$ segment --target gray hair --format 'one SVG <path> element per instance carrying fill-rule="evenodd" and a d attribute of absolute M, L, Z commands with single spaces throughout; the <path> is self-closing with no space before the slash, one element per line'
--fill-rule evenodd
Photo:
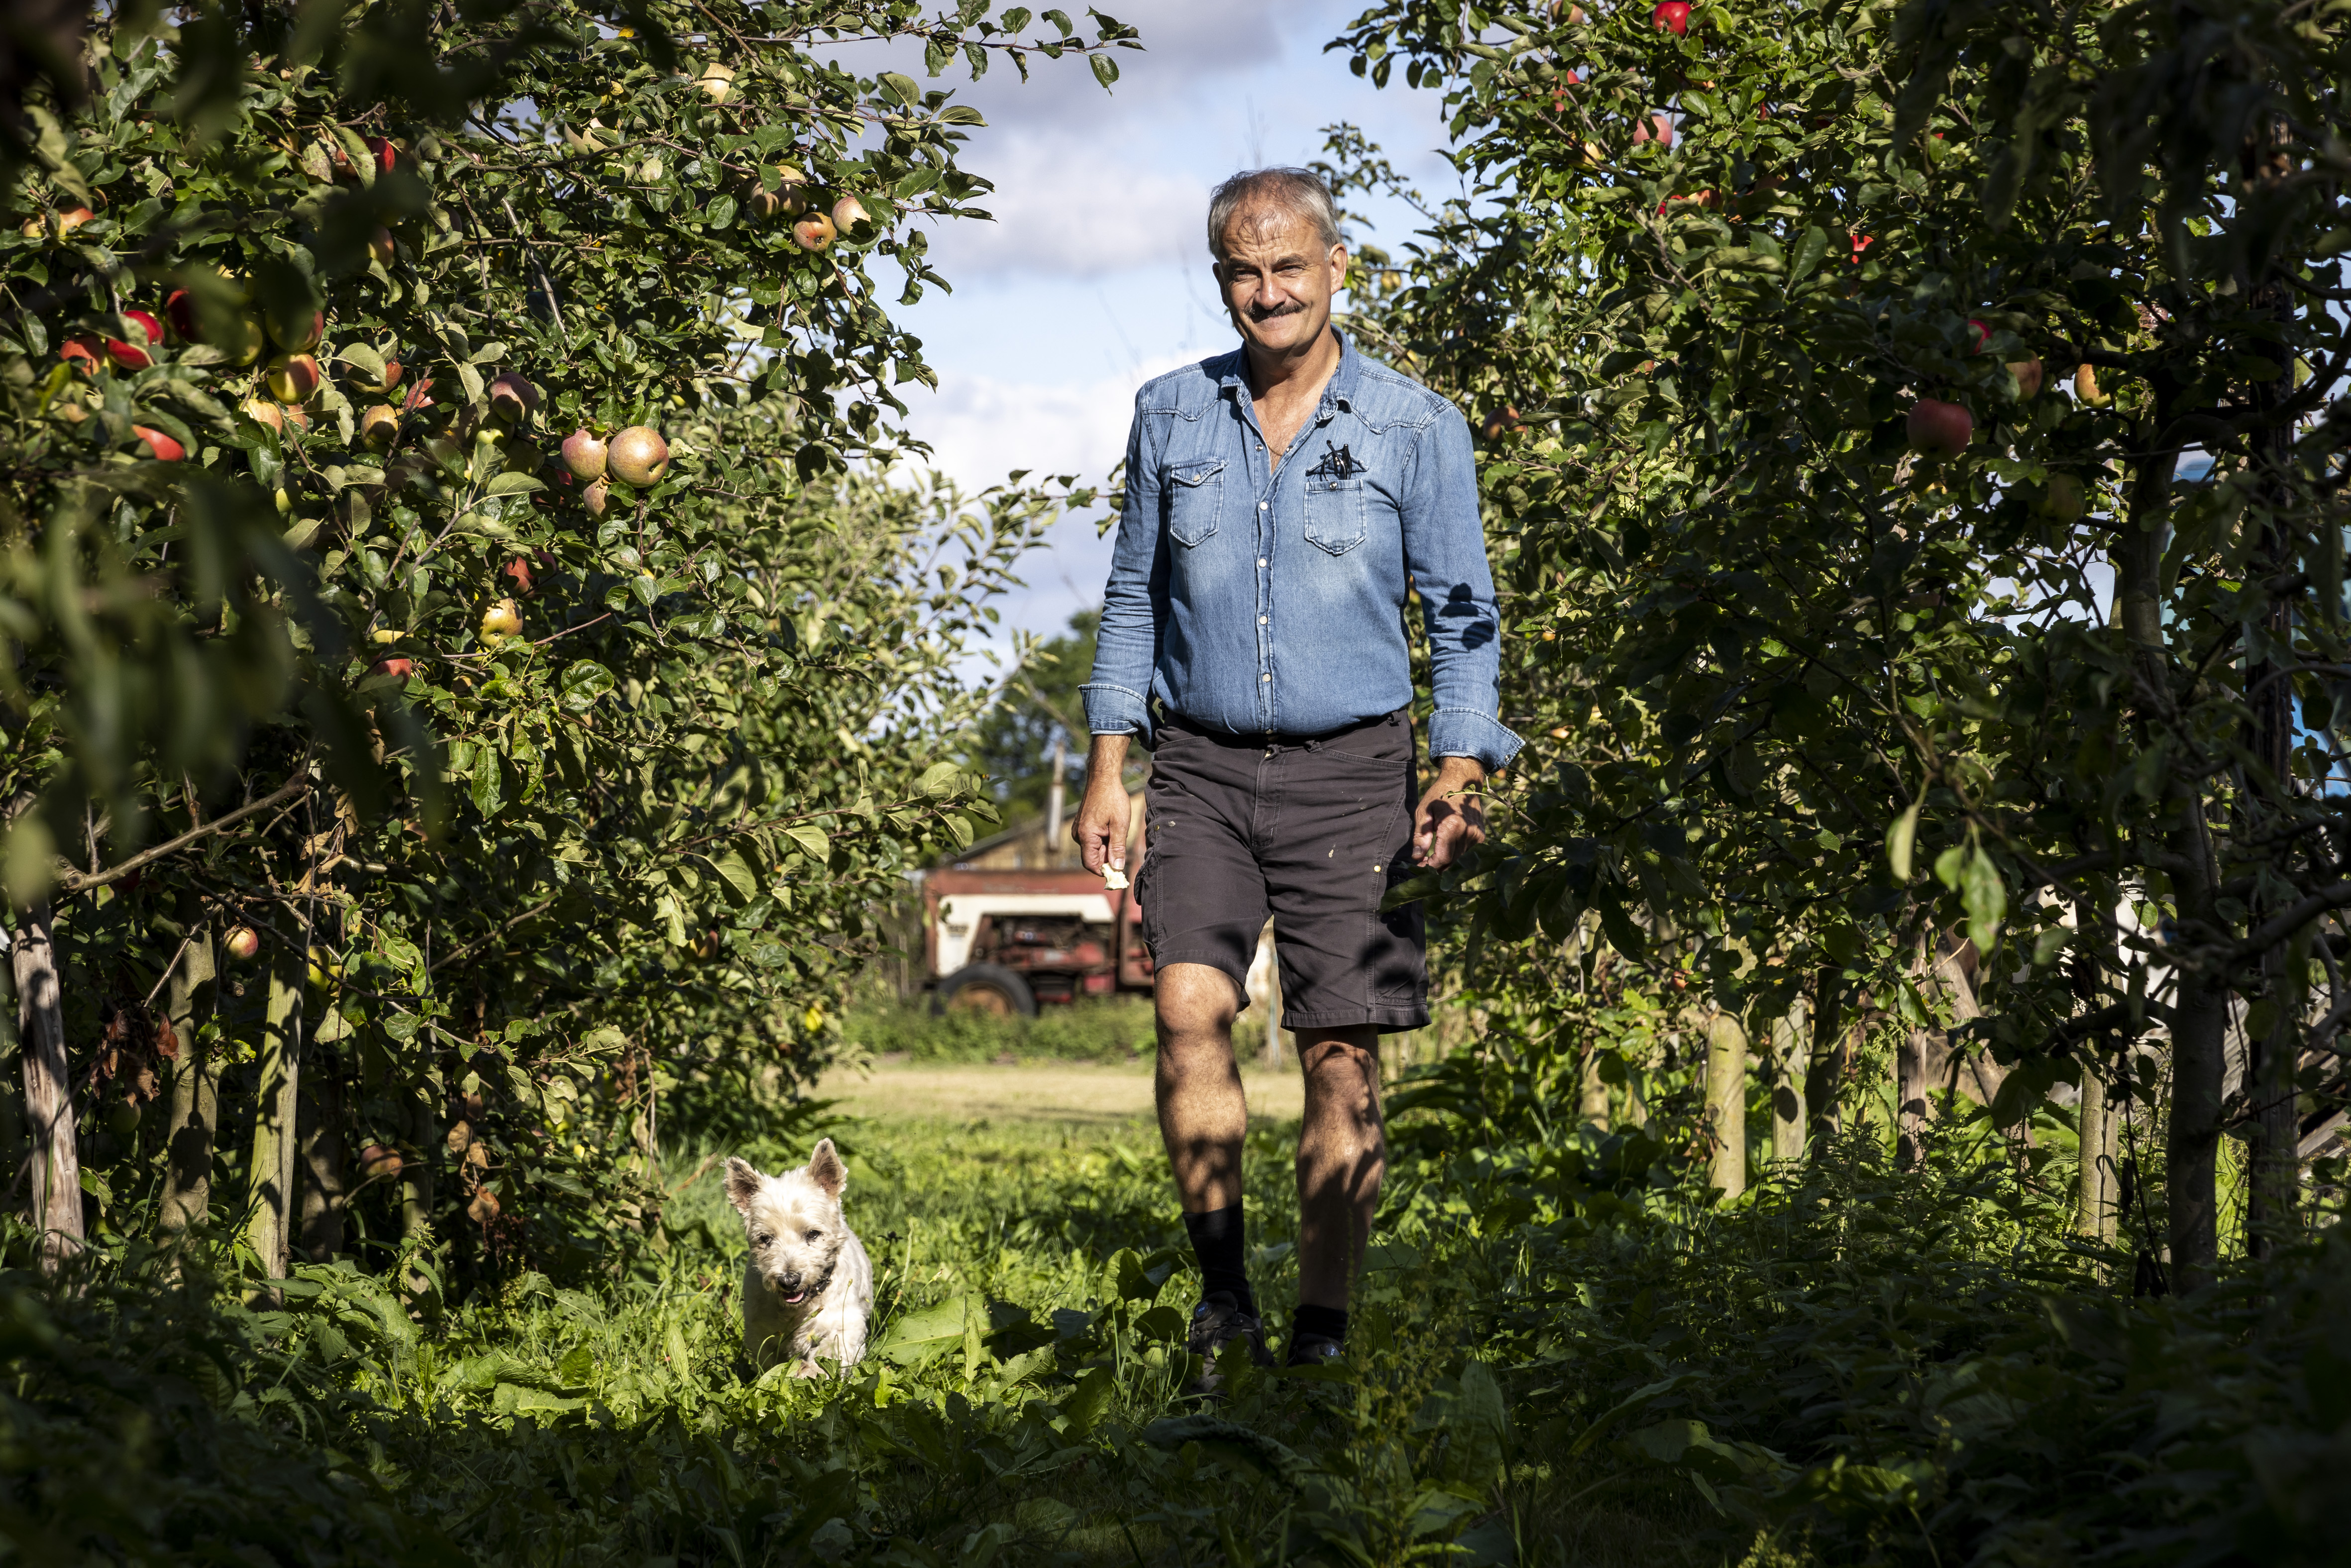
<path fill-rule="evenodd" d="M 1207 222 L 1208 247 L 1218 262 L 1228 258 L 1223 236 L 1231 219 L 1244 207 L 1264 204 L 1314 224 L 1326 248 L 1343 243 L 1337 209 L 1330 190 L 1320 177 L 1311 171 L 1293 166 L 1239 172 L 1222 182 L 1212 193 Z"/>

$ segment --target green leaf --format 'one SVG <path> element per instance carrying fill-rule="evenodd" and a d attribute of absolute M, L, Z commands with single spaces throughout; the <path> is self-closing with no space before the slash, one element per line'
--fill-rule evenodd
<path fill-rule="evenodd" d="M 1107 52 L 1094 52 L 1088 57 L 1095 78 L 1106 89 L 1110 89 L 1119 78 L 1119 68 L 1114 58 Z"/>
<path fill-rule="evenodd" d="M 1888 865 L 1896 883 L 1907 884 L 1912 877 L 1916 837 L 1922 800 L 1913 802 L 1889 828 L 1886 839 Z"/>
<path fill-rule="evenodd" d="M 2004 880 L 1993 857 L 1979 848 L 1969 859 L 1960 889 L 1962 901 L 1970 918 L 1970 936 L 1980 953 L 1988 956 L 1997 944 L 2008 905 Z"/>
<path fill-rule="evenodd" d="M 830 850 L 830 839 L 824 831 L 811 824 L 802 823 L 783 828 L 783 834 L 820 867 L 828 861 Z"/>
<path fill-rule="evenodd" d="M 485 744 L 478 747 L 475 754 L 471 782 L 471 798 L 476 809 L 486 817 L 495 817 L 502 803 L 502 769 L 500 755 L 495 747 Z"/>
<path fill-rule="evenodd" d="M 977 1296 L 960 1295 L 895 1321 L 874 1348 L 874 1352 L 902 1365 L 916 1365 L 965 1340 L 967 1320 L 976 1317 L 984 1331 L 988 1321 L 984 1299 Z"/>
<path fill-rule="evenodd" d="M 490 480 L 484 492 L 486 497 L 496 497 L 531 493 L 544 490 L 548 487 L 539 480 L 527 474 L 510 471 L 500 473 Z"/>
<path fill-rule="evenodd" d="M 962 792 L 962 768 L 954 762 L 941 761 L 926 768 L 917 780 L 916 789 L 923 795 L 934 798 L 951 798 Z"/>

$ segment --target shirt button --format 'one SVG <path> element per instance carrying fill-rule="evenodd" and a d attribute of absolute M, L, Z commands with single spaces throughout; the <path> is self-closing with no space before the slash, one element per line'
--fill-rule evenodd
<path fill-rule="evenodd" d="M 1261 568 L 1267 566 L 1268 562 L 1266 558 L 1259 558 L 1257 562 L 1258 566 Z"/>
<path fill-rule="evenodd" d="M 1270 674 L 1265 674 L 1261 675 L 1261 682 L 1270 682 Z"/>
<path fill-rule="evenodd" d="M 1262 615 L 1258 618 L 1258 624 L 1264 625 L 1268 623 L 1268 617 Z"/>

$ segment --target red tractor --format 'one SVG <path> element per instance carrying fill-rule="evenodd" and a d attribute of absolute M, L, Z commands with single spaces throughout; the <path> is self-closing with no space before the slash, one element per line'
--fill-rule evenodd
<path fill-rule="evenodd" d="M 973 868 L 936 870 L 925 879 L 926 959 L 934 982 L 934 1010 L 966 1007 L 1006 1016 L 1034 1016 L 1040 1005 L 1066 1004 L 1079 998 L 1151 989 L 1154 965 L 1142 939 L 1139 909 L 1132 889 L 1108 890 L 1102 877 L 1079 870 L 992 870 Z"/>

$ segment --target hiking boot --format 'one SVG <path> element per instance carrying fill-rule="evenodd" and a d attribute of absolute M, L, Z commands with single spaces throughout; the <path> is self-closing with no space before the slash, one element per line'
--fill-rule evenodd
<path fill-rule="evenodd" d="M 1343 1343 L 1320 1334 L 1303 1333 L 1293 1335 L 1284 1364 L 1287 1367 L 1332 1365 L 1340 1360 L 1343 1354 Z"/>
<path fill-rule="evenodd" d="M 1222 1380 L 1215 1366 L 1218 1354 L 1233 1340 L 1246 1336 L 1252 1363 L 1264 1368 L 1273 1365 L 1273 1358 L 1266 1345 L 1261 1319 L 1242 1308 L 1235 1296 L 1219 1291 L 1198 1301 L 1192 1313 L 1187 1343 L 1191 1354 L 1200 1358 L 1202 1369 L 1191 1386 L 1192 1393 L 1215 1394 Z"/>

